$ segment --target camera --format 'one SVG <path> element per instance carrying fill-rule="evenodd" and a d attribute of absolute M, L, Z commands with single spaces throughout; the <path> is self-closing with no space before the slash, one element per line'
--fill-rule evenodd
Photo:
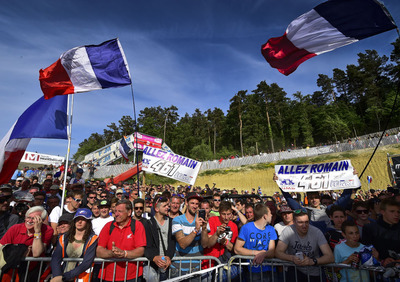
<path fill-rule="evenodd" d="M 231 230 L 232 229 L 228 226 L 226 226 L 225 229 L 225 233 L 229 233 Z"/>

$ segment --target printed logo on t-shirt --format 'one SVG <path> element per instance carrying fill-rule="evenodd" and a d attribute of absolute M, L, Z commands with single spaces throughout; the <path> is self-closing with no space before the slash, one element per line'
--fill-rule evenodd
<path fill-rule="evenodd" d="M 269 243 L 271 236 L 270 232 L 266 233 L 259 233 L 251 232 L 250 235 L 250 243 L 255 243 L 253 250 L 267 250 L 269 245 Z"/>
<path fill-rule="evenodd" d="M 293 249 L 297 252 L 301 252 L 303 253 L 308 257 L 314 257 L 314 252 L 310 242 L 308 241 L 306 245 L 302 245 L 299 241 L 295 241 L 293 247 L 292 245 Z"/>
<path fill-rule="evenodd" d="M 128 239 L 132 238 L 133 233 L 132 235 L 132 233 L 128 235 L 127 238 Z"/>

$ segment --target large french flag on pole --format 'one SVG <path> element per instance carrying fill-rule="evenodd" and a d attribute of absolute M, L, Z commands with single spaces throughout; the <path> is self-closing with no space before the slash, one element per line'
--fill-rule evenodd
<path fill-rule="evenodd" d="M 42 138 L 63 139 L 67 139 L 67 96 L 59 96 L 47 101 L 42 97 L 29 107 L 18 119 L 0 142 L 0 184 L 8 183 L 16 169 L 32 137 L 33 138 Z"/>
<path fill-rule="evenodd" d="M 74 48 L 63 53 L 57 61 L 45 69 L 40 69 L 39 74 L 40 85 L 46 100 L 58 95 L 64 95 L 85 92 L 102 89 L 125 86 L 131 84 L 131 79 L 127 62 L 122 48 L 118 39 L 113 39 L 97 45 L 88 45 Z"/>
<path fill-rule="evenodd" d="M 358 41 L 365 38 L 396 28 L 396 26 L 387 10 L 376 0 L 330 0 L 319 5 L 310 11 L 302 15 L 290 23 L 283 36 L 275 38 L 271 38 L 262 47 L 262 54 L 267 61 L 273 68 L 277 68 L 283 74 L 288 75 L 295 71 L 301 63 L 315 56 Z"/>

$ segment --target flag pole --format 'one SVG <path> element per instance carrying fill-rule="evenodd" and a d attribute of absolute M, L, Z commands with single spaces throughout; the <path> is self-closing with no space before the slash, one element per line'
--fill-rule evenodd
<path fill-rule="evenodd" d="M 131 90 L 133 106 L 134 119 L 135 123 L 134 134 L 134 142 L 136 138 L 136 144 L 134 150 L 134 159 L 136 159 L 137 171 L 137 180 L 138 192 L 138 196 L 140 193 L 140 182 L 139 175 L 140 177 L 139 167 L 138 148 L 138 126 L 136 116 L 136 110 L 134 97 L 133 86 L 131 82 Z"/>
<path fill-rule="evenodd" d="M 67 179 L 68 167 L 70 152 L 71 143 L 72 123 L 72 118 L 74 99 L 74 95 L 68 95 L 67 106 L 67 125 L 68 145 L 67 149 L 66 160 L 64 170 L 64 176 L 62 193 L 61 206 L 61 215 L 62 215 L 64 208 L 65 197 L 66 189 L 67 183 L 66 185 Z M 71 102 L 70 104 L 70 100 L 71 98 Z"/>

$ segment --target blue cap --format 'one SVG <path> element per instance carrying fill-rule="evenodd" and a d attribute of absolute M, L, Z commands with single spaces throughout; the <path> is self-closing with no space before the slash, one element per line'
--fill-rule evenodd
<path fill-rule="evenodd" d="M 92 213 L 89 209 L 85 208 L 79 208 L 76 212 L 74 218 L 74 219 L 78 217 L 83 217 L 88 220 L 91 220 L 92 218 Z"/>

